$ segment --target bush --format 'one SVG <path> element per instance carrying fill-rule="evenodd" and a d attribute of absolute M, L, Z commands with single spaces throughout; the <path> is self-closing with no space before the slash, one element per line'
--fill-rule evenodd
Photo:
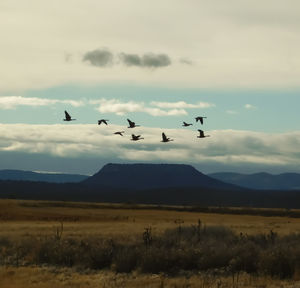
<path fill-rule="evenodd" d="M 140 253 L 137 248 L 133 246 L 129 246 L 129 247 L 124 246 L 124 247 L 119 248 L 117 252 L 115 254 L 113 260 L 113 267 L 116 272 L 119 272 L 128 273 L 132 271 L 136 268 Z"/>

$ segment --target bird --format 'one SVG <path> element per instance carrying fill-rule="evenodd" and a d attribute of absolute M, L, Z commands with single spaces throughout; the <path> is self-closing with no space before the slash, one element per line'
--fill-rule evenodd
<path fill-rule="evenodd" d="M 210 135 L 204 135 L 204 131 L 199 129 L 198 130 L 200 134 L 201 135 L 197 136 L 197 138 L 201 138 L 210 137 Z"/>
<path fill-rule="evenodd" d="M 108 125 L 107 122 L 108 121 L 110 120 L 102 119 L 100 120 L 98 120 L 98 125 L 102 125 L 100 124 L 103 123 L 107 125 Z"/>
<path fill-rule="evenodd" d="M 136 135 L 132 134 L 131 136 L 132 136 L 131 140 L 133 141 L 137 141 L 145 138 L 141 138 L 141 135 Z"/>
<path fill-rule="evenodd" d="M 162 133 L 162 141 L 160 142 L 167 142 L 174 141 L 174 140 L 169 138 L 164 134 L 166 133 Z"/>
<path fill-rule="evenodd" d="M 193 125 L 194 124 L 190 123 L 183 122 L 183 125 L 181 126 L 186 127 Z"/>
<path fill-rule="evenodd" d="M 65 119 L 62 120 L 65 121 L 72 121 L 77 119 L 72 119 L 68 112 L 67 111 L 63 111 L 65 112 Z"/>
<path fill-rule="evenodd" d="M 127 119 L 127 120 L 129 124 L 128 128 L 134 128 L 139 126 L 141 125 L 136 125 L 134 121 L 133 123 L 130 119 Z"/>
<path fill-rule="evenodd" d="M 197 116 L 199 117 L 195 117 L 196 122 L 200 121 L 200 122 L 203 126 L 203 119 L 208 117 Z"/>
<path fill-rule="evenodd" d="M 123 136 L 123 133 L 126 133 L 123 131 L 120 131 L 113 133 L 117 135 Z"/>

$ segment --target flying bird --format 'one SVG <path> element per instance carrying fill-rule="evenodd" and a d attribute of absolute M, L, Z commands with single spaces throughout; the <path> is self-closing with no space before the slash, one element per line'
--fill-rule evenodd
<path fill-rule="evenodd" d="M 166 133 L 162 133 L 162 141 L 160 142 L 167 142 L 174 141 L 174 140 L 169 138 L 164 134 Z"/>
<path fill-rule="evenodd" d="M 203 125 L 203 119 L 208 117 L 197 116 L 199 117 L 195 117 L 197 123 L 199 120 L 202 125 Z"/>
<path fill-rule="evenodd" d="M 72 121 L 77 119 L 72 119 L 68 112 L 67 111 L 63 111 L 65 112 L 65 119 L 62 120 L 65 121 Z"/>
<path fill-rule="evenodd" d="M 113 133 L 117 135 L 123 136 L 123 133 L 126 133 L 123 131 L 120 131 Z"/>
<path fill-rule="evenodd" d="M 127 120 L 129 124 L 128 128 L 134 128 L 139 126 L 141 125 L 136 125 L 134 121 L 133 123 L 130 119 L 127 119 Z"/>
<path fill-rule="evenodd" d="M 102 119 L 100 120 L 98 120 L 98 125 L 102 125 L 100 124 L 103 123 L 107 125 L 108 125 L 107 122 L 108 121 L 110 120 Z"/>
<path fill-rule="evenodd" d="M 183 125 L 181 126 L 186 127 L 193 125 L 194 124 L 190 123 L 183 122 Z"/>
<path fill-rule="evenodd" d="M 131 136 L 132 136 L 131 140 L 133 141 L 137 141 L 145 138 L 141 138 L 141 135 L 136 135 L 132 134 Z"/>
<path fill-rule="evenodd" d="M 198 130 L 200 134 L 201 135 L 197 136 L 197 138 L 201 138 L 210 137 L 210 135 L 204 135 L 204 131 L 199 129 Z"/>

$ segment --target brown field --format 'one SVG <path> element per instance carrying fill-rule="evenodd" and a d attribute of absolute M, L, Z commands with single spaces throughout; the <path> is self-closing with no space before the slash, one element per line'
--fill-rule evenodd
<path fill-rule="evenodd" d="M 63 237 L 82 239 L 97 237 L 108 239 L 116 239 L 121 242 L 124 240 L 141 238 L 146 227 L 151 227 L 153 235 L 158 235 L 169 228 L 196 225 L 199 218 L 206 226 L 217 225 L 226 226 L 238 233 L 253 235 L 260 233 L 267 234 L 271 230 L 279 235 L 286 235 L 300 232 L 300 218 L 282 217 L 268 217 L 253 215 L 239 215 L 214 213 L 203 213 L 158 209 L 153 206 L 135 206 L 111 204 L 80 203 L 39 201 L 6 200 L 0 200 L 0 239 L 5 238 L 15 242 L 32 237 L 52 237 L 63 222 Z M 291 280 L 278 280 L 260 276 L 255 277 L 245 274 L 240 275 L 238 282 L 230 276 L 214 276 L 206 274 L 192 273 L 185 273 L 181 275 L 169 276 L 162 274 L 156 274 L 152 275 L 135 272 L 127 274 L 103 270 L 82 270 L 73 268 L 44 266 L 19 266 L 0 266 L 0 287 L 10 288 L 15 287 L 39 287 L 43 288 L 54 287 L 200 287 L 300 287 L 298 272 Z"/>

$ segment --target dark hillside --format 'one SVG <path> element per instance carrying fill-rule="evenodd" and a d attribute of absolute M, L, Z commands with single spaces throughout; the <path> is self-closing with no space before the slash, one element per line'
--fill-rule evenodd
<path fill-rule="evenodd" d="M 225 183 L 207 176 L 203 174 L 190 165 L 172 164 L 107 164 L 97 173 L 82 182 L 85 185 L 96 188 L 99 186 L 104 186 L 106 187 L 139 190 L 151 189 L 174 188 L 190 187 L 197 188 L 195 187 L 229 190 L 241 190 L 241 188 L 234 185 Z"/>

